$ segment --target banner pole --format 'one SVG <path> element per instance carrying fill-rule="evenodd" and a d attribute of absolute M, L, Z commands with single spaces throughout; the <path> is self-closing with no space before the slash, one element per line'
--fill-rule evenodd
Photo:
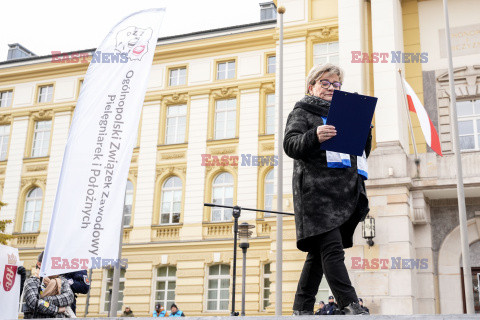
<path fill-rule="evenodd" d="M 124 217 L 122 213 L 122 221 L 120 230 L 119 249 L 118 254 L 117 263 L 114 264 L 114 272 L 112 282 L 112 290 L 110 310 L 111 310 L 110 315 L 110 317 L 117 317 L 118 305 L 119 277 L 120 279 L 120 261 L 122 254 L 123 235 L 124 227 Z"/>
<path fill-rule="evenodd" d="M 283 15 L 285 12 L 285 7 L 281 6 L 277 10 L 279 14 L 279 25 L 280 29 L 279 42 L 278 69 L 278 114 L 277 141 L 278 162 L 277 171 L 277 210 L 282 212 L 283 194 Z M 275 316 L 282 316 L 282 308 L 283 304 L 282 299 L 282 295 L 283 251 L 283 219 L 282 215 L 277 215 L 276 222 L 277 226 L 276 237 L 276 272 L 275 311 Z"/>
<path fill-rule="evenodd" d="M 452 142 L 456 160 L 457 192 L 459 216 L 459 222 L 461 241 L 461 247 L 463 267 L 466 309 L 468 314 L 475 314 L 473 292 L 473 286 L 469 250 L 469 246 L 467 224 L 465 198 L 463 179 L 463 174 L 460 149 L 459 144 L 459 136 L 457 120 L 456 99 L 455 86 L 453 72 L 453 66 L 451 46 L 451 40 L 448 13 L 448 0 L 443 0 L 444 13 L 445 19 L 445 30 L 448 59 L 450 94 L 450 112 L 452 128 Z"/>
<path fill-rule="evenodd" d="M 90 288 L 88 292 L 87 291 L 86 303 L 84 315 L 85 319 L 86 318 L 88 314 L 89 305 L 90 297 Z M 91 284 L 92 278 L 92 268 L 90 268 L 88 275 L 88 279 L 90 284 Z"/>

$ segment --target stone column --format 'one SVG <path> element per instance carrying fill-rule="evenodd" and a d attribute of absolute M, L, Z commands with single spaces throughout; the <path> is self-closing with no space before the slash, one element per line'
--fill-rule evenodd
<path fill-rule="evenodd" d="M 397 70 L 404 64 L 396 63 L 392 56 L 392 51 L 403 51 L 402 8 L 399 0 L 371 0 L 372 38 L 373 52 L 381 54 L 389 54 L 385 59 L 380 58 L 379 63 L 374 63 L 374 93 L 378 100 L 375 117 L 376 123 L 376 139 L 379 149 L 383 146 L 400 146 L 408 152 L 408 125 L 403 99 L 401 81 Z"/>
<path fill-rule="evenodd" d="M 358 52 L 362 53 L 367 52 L 364 39 L 365 26 L 364 11 L 364 0 L 338 0 L 338 16 L 339 38 L 339 66 L 344 69 L 346 76 L 343 82 L 342 90 L 353 92 L 357 92 L 361 94 L 365 94 L 366 84 L 365 69 L 367 65 L 363 63 L 352 63 L 352 52 Z"/>
<path fill-rule="evenodd" d="M 160 106 L 160 102 L 154 102 L 146 103 L 143 108 L 142 124 L 140 142 L 140 150 L 138 160 L 138 177 L 136 189 L 135 210 L 133 218 L 133 229 L 130 235 L 130 242 L 149 242 L 151 238 L 151 231 L 155 186 L 155 177 L 157 153 L 158 133 L 159 128 Z"/>
<path fill-rule="evenodd" d="M 257 204 L 257 182 L 258 166 L 254 166 L 252 162 L 250 166 L 242 166 L 242 155 L 253 157 L 257 155 L 258 148 L 259 108 L 260 91 L 258 89 L 249 89 L 241 90 L 240 99 L 239 143 L 238 148 L 239 161 L 238 172 L 237 199 L 237 204 L 243 207 L 256 208 Z M 256 217 L 256 212 L 242 211 L 240 219 L 245 221 L 248 220 L 253 221 Z"/>
<path fill-rule="evenodd" d="M 180 240 L 202 240 L 202 229 L 204 194 L 205 178 L 205 167 L 200 165 L 202 160 L 201 155 L 206 153 L 206 142 L 208 122 L 208 113 L 209 99 L 208 95 L 195 95 L 190 98 L 190 114 L 195 116 L 191 117 L 188 125 L 189 137 L 187 152 L 187 166 L 185 191 L 184 218 L 184 224 L 180 232 Z"/>
<path fill-rule="evenodd" d="M 24 154 L 28 128 L 28 116 L 13 117 L 9 148 L 6 168 L 5 179 L 2 201 L 8 205 L 2 208 L 2 215 L 5 219 L 14 221 L 12 222 L 14 223 L 7 225 L 5 232 L 11 234 L 14 230 L 14 224 L 17 224 L 16 217 L 20 186 Z M 19 218 L 19 219 L 23 219 L 23 213 Z M 21 226 L 22 220 L 17 223 Z"/>
<path fill-rule="evenodd" d="M 37 246 L 45 247 L 46 239 L 50 225 L 60 174 L 62 166 L 63 158 L 69 130 L 72 113 L 71 111 L 62 111 L 64 112 L 55 113 L 52 123 L 53 125 L 51 133 L 52 137 L 50 151 L 48 167 L 48 171 L 42 216 L 41 220 L 40 233 L 39 237 L 37 241 Z"/>
<path fill-rule="evenodd" d="M 417 292 L 416 307 L 417 313 L 428 314 L 436 314 L 435 306 L 436 294 L 434 272 L 434 262 L 432 245 L 432 229 L 430 217 L 430 206 L 427 199 L 422 191 L 414 191 L 412 195 L 414 234 L 414 240 L 416 255 L 416 259 L 420 259 L 420 265 L 417 269 L 416 280 Z"/>

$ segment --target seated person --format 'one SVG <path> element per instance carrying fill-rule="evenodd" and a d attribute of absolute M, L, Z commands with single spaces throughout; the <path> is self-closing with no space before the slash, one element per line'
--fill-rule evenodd
<path fill-rule="evenodd" d="M 39 275 L 35 274 L 25 281 L 24 294 L 24 298 L 26 305 L 24 312 L 24 318 L 29 319 L 34 318 L 34 312 L 36 311 L 35 318 L 62 318 L 66 317 L 66 308 L 72 304 L 74 300 L 74 295 L 69 284 L 65 278 L 61 277 L 56 280 L 51 280 L 47 277 L 41 285 Z M 38 256 L 36 270 L 39 271 L 43 258 L 43 252 Z M 39 297 L 39 289 L 40 285 L 43 289 Z M 57 289 L 53 289 L 53 287 L 58 287 Z M 49 288 L 50 281 L 52 283 Z"/>

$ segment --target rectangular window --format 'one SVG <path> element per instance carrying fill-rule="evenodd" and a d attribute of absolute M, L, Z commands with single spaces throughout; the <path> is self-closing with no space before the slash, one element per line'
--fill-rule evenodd
<path fill-rule="evenodd" d="M 270 278 L 271 276 L 271 272 L 270 268 L 271 264 L 266 264 L 264 265 L 263 276 L 263 304 L 262 309 L 265 310 L 270 304 L 270 299 L 269 301 L 270 295 L 270 288 L 271 282 Z"/>
<path fill-rule="evenodd" d="M 209 266 L 208 277 L 207 304 L 207 310 L 212 311 L 227 311 L 229 303 L 230 271 L 230 266 L 226 265 L 215 265 L 210 267 Z"/>
<path fill-rule="evenodd" d="M 50 85 L 46 86 L 42 86 L 39 88 L 38 95 L 38 102 L 41 103 L 51 102 L 52 101 L 53 93 L 53 85 Z"/>
<path fill-rule="evenodd" d="M 276 69 L 276 56 L 274 55 L 267 57 L 267 73 L 275 73 Z"/>
<path fill-rule="evenodd" d="M 106 284 L 104 294 L 104 312 L 108 312 L 110 309 L 111 289 L 112 289 L 114 269 L 113 268 L 109 268 L 108 270 L 107 268 L 107 273 Z M 117 308 L 117 312 L 122 310 L 123 300 L 123 293 L 125 285 L 125 276 L 126 270 L 122 268 L 120 270 L 119 287 Z"/>
<path fill-rule="evenodd" d="M 169 70 L 169 86 L 173 86 L 184 85 L 186 84 L 186 69 L 187 68 L 183 67 L 182 68 L 178 68 L 172 69 Z"/>
<path fill-rule="evenodd" d="M 338 42 L 329 42 L 327 43 L 322 43 L 314 44 L 313 49 L 313 60 L 314 65 L 324 64 L 328 62 L 334 64 L 338 65 L 339 59 L 339 51 Z"/>
<path fill-rule="evenodd" d="M 480 100 L 474 100 L 472 101 L 458 101 L 456 105 L 457 109 L 458 126 L 458 130 L 460 139 L 460 150 L 480 150 Z"/>
<path fill-rule="evenodd" d="M 276 15 L 277 13 L 275 5 L 272 3 L 260 3 L 261 9 L 261 14 L 260 21 L 263 21 L 272 20 L 276 19 Z"/>
<path fill-rule="evenodd" d="M 273 201 L 275 193 L 274 188 L 274 170 L 272 169 L 266 174 L 264 182 L 264 209 L 267 210 L 272 210 L 273 208 Z M 265 211 L 264 216 L 265 217 L 270 217 L 272 213 L 266 212 Z"/>
<path fill-rule="evenodd" d="M 43 157 L 48 155 L 50 138 L 51 120 L 46 121 L 39 121 L 35 122 L 34 134 L 33 139 L 31 157 Z"/>
<path fill-rule="evenodd" d="M 233 61 L 222 62 L 217 64 L 217 74 L 216 79 L 219 80 L 230 79 L 235 78 L 235 60 L 231 60 Z"/>
<path fill-rule="evenodd" d="M 172 105 L 167 108 L 166 131 L 165 144 L 185 143 L 186 123 L 187 109 L 187 105 Z"/>
<path fill-rule="evenodd" d="M 236 99 L 228 99 L 224 100 L 217 100 L 215 104 L 215 132 L 214 139 L 219 139 L 234 138 L 236 134 L 236 110 L 237 108 L 236 103 Z"/>
<path fill-rule="evenodd" d="M 125 195 L 124 201 L 123 218 L 124 227 L 130 227 L 132 215 L 132 208 L 133 202 L 134 188 L 133 183 L 129 180 L 127 180 L 126 190 Z"/>
<path fill-rule="evenodd" d="M 160 303 L 166 310 L 173 304 L 175 300 L 176 278 L 176 266 L 168 266 L 164 267 L 157 268 L 156 282 L 155 293 L 154 305 Z"/>
<path fill-rule="evenodd" d="M 8 148 L 10 129 L 10 125 L 4 125 L 0 126 L 0 161 L 2 161 L 6 159 Z"/>
<path fill-rule="evenodd" d="M 10 91 L 6 91 L 0 92 L 0 107 L 10 107 L 12 104 L 13 91 L 11 89 Z"/>
<path fill-rule="evenodd" d="M 265 122 L 266 120 L 265 127 L 265 134 L 274 134 L 275 126 L 275 122 L 274 124 L 275 118 L 275 94 L 267 94 L 266 99 Z"/>

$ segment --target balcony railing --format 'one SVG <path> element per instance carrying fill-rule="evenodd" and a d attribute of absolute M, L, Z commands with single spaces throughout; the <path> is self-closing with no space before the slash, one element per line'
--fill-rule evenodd
<path fill-rule="evenodd" d="M 14 238 L 12 241 L 12 245 L 16 247 L 27 248 L 32 248 L 36 246 L 36 244 L 39 233 L 15 233 L 13 234 Z"/>
<path fill-rule="evenodd" d="M 233 238 L 233 222 L 220 222 L 218 223 L 205 223 L 203 229 L 203 234 L 204 238 Z"/>
<path fill-rule="evenodd" d="M 160 226 L 156 226 L 152 227 L 152 236 L 151 234 L 152 241 L 166 241 L 179 240 L 179 236 L 180 230 L 182 227 L 182 225 L 164 225 Z"/>
<path fill-rule="evenodd" d="M 271 232 L 272 226 L 272 225 L 276 222 L 272 220 L 269 220 L 265 221 L 257 221 L 257 226 L 256 228 L 258 237 L 259 236 L 269 236 Z"/>

